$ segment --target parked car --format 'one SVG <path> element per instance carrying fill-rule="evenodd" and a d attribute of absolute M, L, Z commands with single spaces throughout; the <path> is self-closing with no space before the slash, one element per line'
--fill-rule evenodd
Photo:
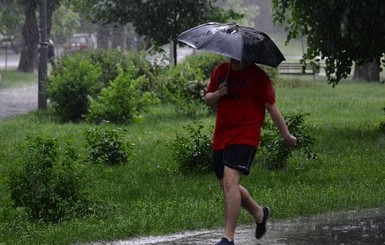
<path fill-rule="evenodd" d="M 64 45 L 64 52 L 70 53 L 82 51 L 96 48 L 96 38 L 94 34 L 84 33 L 77 33 L 72 36 L 72 37 L 69 42 Z"/>
<path fill-rule="evenodd" d="M 19 53 L 21 49 L 21 41 L 18 41 L 14 36 L 10 35 L 6 35 L 2 33 L 0 33 L 0 49 L 7 49 L 11 50 L 16 53 Z"/>

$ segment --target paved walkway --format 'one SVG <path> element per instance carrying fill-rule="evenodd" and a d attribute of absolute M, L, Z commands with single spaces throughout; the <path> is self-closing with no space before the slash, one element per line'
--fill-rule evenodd
<path fill-rule="evenodd" d="M 264 244 L 275 245 L 292 245 L 333 244 L 377 244 L 375 245 L 385 244 L 385 209 L 366 209 L 368 210 L 334 213 L 305 218 L 301 218 L 284 221 L 269 222 L 267 233 L 262 239 L 258 240 L 254 238 L 255 225 L 243 226 L 238 226 L 236 233 L 236 245 L 260 245 Z M 205 230 L 186 232 L 166 236 L 152 237 L 146 237 L 122 241 L 92 243 L 94 245 L 174 245 L 213 245 L 218 242 L 222 234 L 222 229 L 216 230 Z"/>
<path fill-rule="evenodd" d="M 38 87 L 37 83 L 32 85 L 26 85 L 22 87 L 14 88 L 0 89 L 0 121 L 13 116 L 20 114 L 24 114 L 30 111 L 37 109 L 38 105 Z"/>

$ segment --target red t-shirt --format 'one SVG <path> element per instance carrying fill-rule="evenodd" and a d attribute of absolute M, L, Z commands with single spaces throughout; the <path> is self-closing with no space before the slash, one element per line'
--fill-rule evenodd
<path fill-rule="evenodd" d="M 261 128 L 265 117 L 265 103 L 275 104 L 275 92 L 271 81 L 266 73 L 258 66 L 254 64 L 240 71 L 235 71 L 230 69 L 227 80 L 228 86 L 228 94 L 220 98 L 217 107 L 217 114 L 213 139 L 212 150 L 220 150 L 226 148 L 231 144 L 243 144 L 250 145 L 257 148 L 259 144 Z M 214 71 L 211 76 L 210 82 L 208 86 L 207 92 L 214 92 L 218 90 L 220 84 L 225 81 L 229 67 L 229 63 L 222 63 Z"/>

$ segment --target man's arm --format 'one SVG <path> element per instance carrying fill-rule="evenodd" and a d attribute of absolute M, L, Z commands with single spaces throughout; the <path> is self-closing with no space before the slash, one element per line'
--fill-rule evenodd
<path fill-rule="evenodd" d="M 282 115 L 279 109 L 276 104 L 271 105 L 273 104 L 266 103 L 265 106 L 266 109 L 270 115 L 273 121 L 278 128 L 285 142 L 288 146 L 295 146 L 297 142 L 297 138 L 292 135 L 291 135 L 289 131 Z"/>
<path fill-rule="evenodd" d="M 213 92 L 206 93 L 205 97 L 204 98 L 206 105 L 210 106 L 214 106 L 219 100 L 222 96 L 227 94 L 228 92 L 228 83 L 226 82 L 219 84 L 219 88 L 217 91 Z"/>

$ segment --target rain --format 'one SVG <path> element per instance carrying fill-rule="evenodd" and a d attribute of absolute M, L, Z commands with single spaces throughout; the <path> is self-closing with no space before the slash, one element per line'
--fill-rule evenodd
<path fill-rule="evenodd" d="M 184 44 L 174 36 L 164 40 L 160 38 L 159 45 L 153 45 L 153 41 L 146 35 L 137 33 L 138 27 L 131 23 L 125 23 L 124 17 L 120 17 L 113 23 L 104 24 L 88 20 L 86 14 L 73 8 L 68 1 L 55 8 L 49 32 L 44 40 L 36 39 L 31 45 L 37 49 L 29 49 L 22 36 L 23 18 L 13 19 L 15 27 L 6 20 L 12 17 L 0 12 L 0 123 L 10 118 L 40 109 L 41 80 L 50 75 L 61 57 L 92 50 L 117 50 L 121 52 L 145 52 L 147 58 L 154 67 L 170 68 L 184 61 L 186 57 L 205 51 L 199 50 L 203 43 L 196 41 Z M 246 245 L 265 244 L 288 245 L 323 244 L 385 244 L 385 208 L 372 206 L 365 208 L 326 213 L 311 216 L 269 220 L 267 235 L 261 240 L 256 240 L 254 236 L 255 224 L 239 224 L 236 231 L 236 244 Z M 306 35 L 299 35 L 286 44 L 287 33 L 283 24 L 273 23 L 272 8 L 272 1 L 264 0 L 237 0 L 230 1 L 218 0 L 218 5 L 224 5 L 227 9 L 235 6 L 247 16 L 238 25 L 251 27 L 262 32 L 253 31 L 259 36 L 253 39 L 266 39 L 265 33 L 269 34 L 269 41 L 275 42 L 282 52 L 282 58 L 272 61 L 276 70 L 286 77 L 300 76 L 311 81 L 338 77 L 337 69 L 329 74 L 324 54 L 317 53 L 315 58 L 317 70 L 314 65 L 301 63 L 309 47 Z M 223 232 L 222 227 L 211 229 L 185 230 L 165 235 L 146 235 L 154 232 L 146 230 L 142 236 L 85 242 L 78 242 L 75 244 L 94 245 L 143 245 L 147 244 L 158 245 L 174 244 L 193 245 L 213 244 L 219 240 Z M 31 73 L 39 73 L 38 83 L 15 88 L 9 88 L 2 84 L 6 73 L 15 70 Z M 94 9 L 103 10 L 110 1 L 95 1 Z M 29 32 L 41 38 L 41 30 L 26 25 Z M 25 14 L 20 7 L 10 14 L 22 16 Z M 350 69 L 347 73 L 347 78 L 353 78 L 355 71 Z M 223 47 L 215 53 L 227 55 Z M 336 43 L 329 43 L 329 49 L 334 51 Z M 295 51 L 289 48 L 281 49 L 285 45 L 293 45 Z M 48 69 L 41 71 L 41 61 Z M 237 28 L 227 30 L 233 33 L 239 32 Z M 195 0 L 189 0 L 185 4 L 195 4 Z M 171 17 L 171 13 L 167 16 L 158 16 L 159 19 Z M 212 30 L 206 30 L 206 36 L 212 34 Z M 0 7 L 5 6 L 5 1 L 0 1 Z M 100 16 L 92 16 L 93 12 L 86 12 L 96 19 Z M 36 24 L 41 25 L 41 19 L 37 19 Z M 380 69 L 379 79 L 384 79 Z M 34 12 L 40 13 L 39 5 Z M 4 242 L 0 234 L 0 245 Z M 169 25 L 157 28 L 169 28 Z M 348 26 L 344 24 L 344 32 Z M 177 15 L 176 19 L 184 17 Z M 46 52 L 46 57 L 40 52 Z M 61 26 L 64 22 L 68 26 Z M 348 52 L 344 49 L 341 53 Z M 229 43 L 228 49 L 232 49 Z"/>

